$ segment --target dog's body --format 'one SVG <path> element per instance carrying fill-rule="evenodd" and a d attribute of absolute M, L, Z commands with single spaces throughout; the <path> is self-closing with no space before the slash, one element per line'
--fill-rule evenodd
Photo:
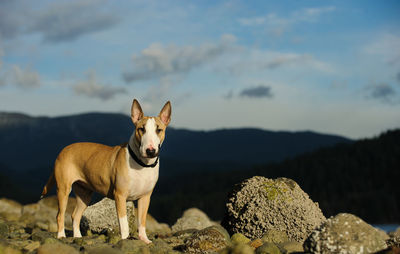
<path fill-rule="evenodd" d="M 74 237 L 82 237 L 79 228 L 80 220 L 84 211 L 90 202 L 91 194 L 97 192 L 107 197 L 115 199 L 122 240 L 129 236 L 129 229 L 126 212 L 126 200 L 138 200 L 138 222 L 139 238 L 146 243 L 150 243 L 145 231 L 146 217 L 151 195 L 157 181 L 159 168 L 158 159 L 159 150 L 165 137 L 165 130 L 170 121 L 171 109 L 170 103 L 167 102 L 157 117 L 143 117 L 143 112 L 138 102 L 134 99 L 131 111 L 131 118 L 136 127 L 128 143 L 114 147 L 93 143 L 75 143 L 64 148 L 58 156 L 55 163 L 54 172 L 43 189 L 42 196 L 46 194 L 55 181 L 57 185 L 57 193 L 59 208 L 57 217 L 58 229 L 58 237 L 65 237 L 64 218 L 69 194 L 72 186 L 76 195 L 77 203 L 72 216 Z"/>

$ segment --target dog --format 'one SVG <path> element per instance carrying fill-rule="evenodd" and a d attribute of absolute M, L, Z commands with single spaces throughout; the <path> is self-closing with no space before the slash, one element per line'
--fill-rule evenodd
<path fill-rule="evenodd" d="M 57 220 L 58 228 L 57 238 L 65 237 L 64 220 L 69 195 L 72 187 L 76 196 L 76 206 L 72 214 L 73 232 L 73 237 L 81 237 L 80 222 L 82 215 L 90 202 L 92 193 L 97 192 L 115 200 L 121 238 L 126 239 L 129 235 L 129 228 L 127 219 L 126 200 L 138 200 L 138 229 L 139 239 L 147 243 L 151 243 L 146 234 L 146 217 L 152 192 L 158 179 L 159 171 L 159 152 L 165 137 L 165 131 L 171 120 L 171 105 L 169 101 L 164 105 L 157 117 L 144 116 L 142 109 L 138 101 L 134 98 L 131 109 L 131 118 L 135 128 L 128 143 L 112 147 L 96 143 L 74 143 L 64 148 L 58 156 L 55 162 L 54 170 L 43 189 L 41 199 L 55 183 L 57 188 L 58 208 Z"/>

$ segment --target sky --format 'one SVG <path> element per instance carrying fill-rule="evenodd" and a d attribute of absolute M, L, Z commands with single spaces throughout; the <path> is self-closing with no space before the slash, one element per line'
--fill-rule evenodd
<path fill-rule="evenodd" d="M 210 130 L 224 128 L 255 127 L 270 130 L 301 131 L 308 130 L 357 138 L 374 137 L 387 129 L 400 128 L 400 1 L 230 1 L 107 1 L 103 0 L 57 1 L 1 0 L 0 5 L 0 111 L 25 113 L 34 116 L 60 116 L 91 112 L 108 112 L 129 114 L 133 98 L 138 99 L 146 115 L 157 115 L 166 101 L 172 102 L 172 126 L 198 130 Z"/>

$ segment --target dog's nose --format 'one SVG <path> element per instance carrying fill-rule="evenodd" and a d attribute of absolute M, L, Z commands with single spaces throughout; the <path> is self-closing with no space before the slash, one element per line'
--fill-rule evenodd
<path fill-rule="evenodd" d="M 154 157 L 156 153 L 156 150 L 153 148 L 148 148 L 147 150 L 146 148 L 146 153 L 148 157 Z"/>

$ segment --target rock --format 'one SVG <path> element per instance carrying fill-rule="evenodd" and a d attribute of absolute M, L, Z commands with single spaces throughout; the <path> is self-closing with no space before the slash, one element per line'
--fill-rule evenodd
<path fill-rule="evenodd" d="M 184 248 L 186 252 L 191 253 L 211 253 L 220 251 L 226 248 L 230 243 L 230 239 L 229 235 L 225 229 L 220 226 L 212 226 L 199 231 L 198 231 L 191 236 L 185 240 L 185 244 Z"/>
<path fill-rule="evenodd" d="M 281 254 L 281 252 L 279 248 L 273 243 L 265 243 L 257 249 L 255 253 L 258 254 Z"/>
<path fill-rule="evenodd" d="M 231 236 L 231 240 L 233 244 L 248 243 L 251 241 L 251 240 L 247 238 L 247 237 L 242 234 L 238 233 L 236 233 Z"/>
<path fill-rule="evenodd" d="M 150 250 L 147 245 L 147 244 L 140 240 L 133 240 L 125 239 L 120 241 L 114 246 L 114 247 L 120 250 L 124 253 L 135 254 L 137 253 L 150 254 Z"/>
<path fill-rule="evenodd" d="M 22 205 L 15 201 L 5 198 L 1 198 L 0 201 L 0 218 L 3 218 L 8 221 L 14 221 L 18 220 L 22 213 Z"/>
<path fill-rule="evenodd" d="M 156 239 L 149 245 L 150 253 L 153 254 L 162 254 L 167 253 L 171 251 L 172 251 L 172 247 L 171 247 L 164 241 L 160 239 Z"/>
<path fill-rule="evenodd" d="M 56 222 L 50 222 L 52 221 L 48 222 L 48 231 L 51 232 L 58 232 L 58 227 Z"/>
<path fill-rule="evenodd" d="M 38 203 L 30 204 L 26 205 L 22 207 L 22 214 L 20 220 L 21 221 L 28 224 L 33 224 L 38 227 L 44 230 L 52 232 L 57 232 L 56 218 L 58 211 L 58 202 L 56 196 L 52 196 L 41 199 Z M 68 230 L 72 230 L 72 225 L 71 214 L 73 210 L 76 203 L 76 199 L 72 197 L 69 197 L 65 218 L 65 228 Z"/>
<path fill-rule="evenodd" d="M 400 254 L 400 248 L 398 247 L 397 247 L 391 246 L 393 247 L 389 247 L 389 248 L 382 251 L 375 253 L 378 254 Z"/>
<path fill-rule="evenodd" d="M 115 234 L 108 236 L 107 241 L 109 243 L 114 245 L 114 244 L 118 243 L 121 239 L 122 238 L 118 235 Z"/>
<path fill-rule="evenodd" d="M 9 227 L 6 223 L 2 222 L 0 222 L 0 239 L 3 238 L 7 238 L 9 234 Z"/>
<path fill-rule="evenodd" d="M 93 251 L 99 251 L 99 249 L 105 249 L 111 247 L 109 244 L 103 243 L 98 243 L 100 244 L 91 245 L 79 246 L 77 249 L 75 246 L 75 249 L 79 250 L 85 254 L 91 253 Z M 121 251 L 117 249 L 115 250 L 120 251 L 121 254 Z"/>
<path fill-rule="evenodd" d="M 261 239 L 256 239 L 252 241 L 248 244 L 254 249 L 256 249 L 263 245 L 263 243 Z"/>
<path fill-rule="evenodd" d="M 109 246 L 106 246 L 102 247 L 97 247 L 93 248 L 88 251 L 88 254 L 123 254 L 123 252 L 117 249 L 113 248 Z"/>
<path fill-rule="evenodd" d="M 393 236 L 393 237 L 387 240 L 386 243 L 387 243 L 389 247 L 395 247 L 400 248 L 400 236 Z"/>
<path fill-rule="evenodd" d="M 178 219 L 176 223 L 172 226 L 172 232 L 176 232 L 188 229 L 195 229 L 199 230 L 212 226 L 213 224 L 207 215 L 199 209 L 195 208 L 190 208 L 183 213 L 182 217 Z"/>
<path fill-rule="evenodd" d="M 164 234 L 168 234 L 171 233 L 171 228 L 165 223 L 160 223 L 153 217 L 149 214 L 147 214 L 146 221 L 146 231 L 150 233 Z M 135 222 L 137 226 L 137 219 Z M 136 212 L 136 209 L 135 210 Z"/>
<path fill-rule="evenodd" d="M 119 232 L 119 223 L 117 217 L 115 202 L 114 200 L 107 198 L 103 198 L 102 200 L 88 207 L 85 211 L 81 220 L 81 228 L 85 231 L 88 229 L 95 233 L 100 233 L 104 232 L 108 230 L 116 232 Z M 134 207 L 132 202 L 127 202 L 127 214 L 130 234 L 134 234 L 137 230 L 135 217 L 134 212 Z"/>
<path fill-rule="evenodd" d="M 32 233 L 32 240 L 37 241 L 41 242 L 39 243 L 44 243 L 46 239 L 51 238 L 55 239 L 55 235 L 54 235 L 51 233 L 44 231 L 37 231 Z"/>
<path fill-rule="evenodd" d="M 391 235 L 393 235 L 395 237 L 400 237 L 400 227 L 399 227 L 395 230 L 397 231 L 392 232 Z"/>
<path fill-rule="evenodd" d="M 223 254 L 254 254 L 254 252 L 253 248 L 248 245 L 243 243 L 238 243 L 240 244 L 235 244 L 231 246 L 228 247 L 219 253 Z"/>
<path fill-rule="evenodd" d="M 267 230 L 263 237 L 261 238 L 264 243 L 270 242 L 275 243 L 279 243 L 288 242 L 289 240 L 287 235 L 286 232 L 273 229 L 269 229 L 271 230 Z"/>
<path fill-rule="evenodd" d="M 48 244 L 61 243 L 61 241 L 55 238 L 46 238 L 42 244 Z"/>
<path fill-rule="evenodd" d="M 388 238 L 384 234 L 354 215 L 345 213 L 342 213 L 330 218 L 319 227 L 311 233 L 304 243 L 304 249 L 306 252 L 319 253 L 340 253 L 344 254 L 351 253 L 374 253 L 387 248 L 387 244 L 384 240 Z"/>
<path fill-rule="evenodd" d="M 28 204 L 23 206 L 22 209 L 22 214 L 27 214 L 31 215 L 36 213 L 39 212 L 40 208 L 40 204 L 38 203 L 31 203 L 33 204 Z"/>
<path fill-rule="evenodd" d="M 104 235 L 94 235 L 92 236 L 85 236 L 78 238 L 74 238 L 72 242 L 80 246 L 88 246 L 101 244 L 106 242 L 106 236 Z"/>
<path fill-rule="evenodd" d="M 302 243 L 294 242 L 283 242 L 285 243 L 280 243 L 276 245 L 280 248 L 280 249 L 282 253 L 295 253 L 304 252 L 303 246 Z"/>
<path fill-rule="evenodd" d="M 38 248 L 40 247 L 40 242 L 36 241 L 32 241 L 34 242 L 31 242 L 25 246 L 24 246 L 23 250 L 27 251 L 28 252 L 32 252 Z"/>
<path fill-rule="evenodd" d="M 41 209 L 44 207 L 49 208 L 54 210 L 58 210 L 58 201 L 57 196 L 49 196 L 40 200 L 38 203 Z M 72 214 L 76 204 L 76 198 L 72 197 L 69 197 L 66 211 L 67 214 Z"/>
<path fill-rule="evenodd" d="M 81 229 L 84 231 L 90 230 L 95 233 L 101 233 L 107 231 L 111 231 L 115 232 L 119 234 L 119 223 L 117 217 L 116 209 L 114 200 L 108 198 L 104 198 L 99 202 L 90 206 L 86 209 L 83 215 L 81 222 Z M 147 214 L 146 223 L 146 231 L 149 233 L 156 232 L 162 234 L 167 234 L 171 232 L 171 230 L 168 225 L 163 223 L 159 223 L 156 219 L 149 214 Z M 137 221 L 135 216 L 136 210 L 134 207 L 133 202 L 127 202 L 127 208 L 128 222 L 131 236 L 137 236 Z"/>
<path fill-rule="evenodd" d="M 304 191 L 293 180 L 285 178 L 271 179 L 259 176 L 255 176 L 236 185 L 230 194 L 226 206 L 227 210 L 222 224 L 231 234 L 239 232 L 252 239 L 260 238 L 270 230 L 274 229 L 286 233 L 290 241 L 296 241 L 301 242 L 318 226 L 326 219 L 322 213 L 317 203 L 314 203 Z"/>
<path fill-rule="evenodd" d="M 8 246 L 8 245 L 1 242 L 0 243 L 0 254 L 19 254 L 23 253 L 19 250 L 15 249 L 10 246 Z"/>
<path fill-rule="evenodd" d="M 187 230 L 179 231 L 174 233 L 171 235 L 169 235 L 161 236 L 163 240 L 165 240 L 172 248 L 177 249 L 182 249 L 184 245 L 185 240 L 190 237 L 195 233 L 199 231 L 195 229 L 189 229 Z"/>
<path fill-rule="evenodd" d="M 22 251 L 22 249 L 33 241 L 25 239 L 24 240 L 20 239 L 11 239 L 13 240 L 7 239 L 8 240 L 2 243 L 5 243 L 7 247 L 8 246 Z"/>
<path fill-rule="evenodd" d="M 48 243 L 41 245 L 37 250 L 37 254 L 55 254 L 53 253 L 62 254 L 79 254 L 79 252 L 74 248 L 66 244 L 60 243 L 53 243 L 49 244 Z"/>

